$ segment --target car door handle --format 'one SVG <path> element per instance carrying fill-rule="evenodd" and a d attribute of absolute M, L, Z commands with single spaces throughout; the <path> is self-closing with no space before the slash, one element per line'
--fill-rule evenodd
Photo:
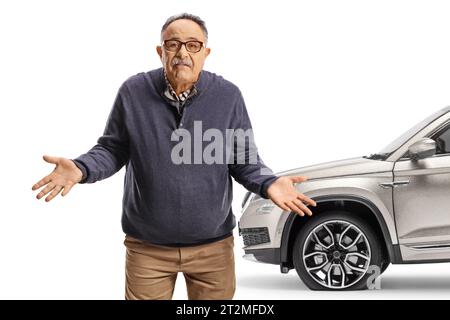
<path fill-rule="evenodd" d="M 392 188 L 400 186 L 408 185 L 410 182 L 410 180 L 405 180 L 403 181 L 396 181 L 392 182 L 380 183 L 379 185 L 384 188 Z"/>

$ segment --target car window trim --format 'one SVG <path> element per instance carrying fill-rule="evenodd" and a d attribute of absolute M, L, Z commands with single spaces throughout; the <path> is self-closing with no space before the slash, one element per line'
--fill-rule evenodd
<path fill-rule="evenodd" d="M 450 120 L 447 120 L 447 121 L 431 132 L 427 135 L 426 134 L 425 138 L 429 138 L 435 140 L 433 137 L 442 133 L 447 130 L 450 130 Z M 411 158 L 407 156 L 404 155 L 408 153 L 408 151 L 404 152 L 406 153 L 397 161 L 404 161 L 411 160 Z M 428 158 L 432 158 L 434 157 L 450 155 L 450 151 L 446 153 L 436 154 Z"/>

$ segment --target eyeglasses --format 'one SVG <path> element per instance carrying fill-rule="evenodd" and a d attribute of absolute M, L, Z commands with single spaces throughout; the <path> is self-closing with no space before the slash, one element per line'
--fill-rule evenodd
<path fill-rule="evenodd" d="M 204 43 L 200 41 L 195 40 L 191 40 L 186 42 L 184 42 L 177 40 L 165 40 L 163 43 L 164 47 L 167 51 L 174 52 L 178 52 L 183 44 L 185 47 L 187 51 L 192 53 L 196 53 L 200 51 L 204 45 Z"/>

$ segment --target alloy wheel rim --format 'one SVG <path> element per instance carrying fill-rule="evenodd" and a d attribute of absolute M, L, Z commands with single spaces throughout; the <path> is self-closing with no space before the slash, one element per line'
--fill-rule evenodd
<path fill-rule="evenodd" d="M 322 223 L 316 227 L 309 233 L 303 246 L 303 262 L 307 272 L 312 278 L 322 286 L 331 289 L 341 289 L 349 287 L 357 283 L 366 273 L 370 265 L 371 256 L 370 245 L 365 234 L 356 226 L 348 221 L 340 220 L 330 220 Z"/>

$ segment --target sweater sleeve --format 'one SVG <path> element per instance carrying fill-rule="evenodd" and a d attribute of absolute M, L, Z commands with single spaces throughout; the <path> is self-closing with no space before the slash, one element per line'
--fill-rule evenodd
<path fill-rule="evenodd" d="M 72 160 L 83 173 L 83 177 L 80 183 L 91 183 L 108 178 L 121 169 L 127 162 L 129 158 L 129 139 L 125 124 L 125 119 L 126 115 L 124 111 L 124 104 L 127 98 L 127 90 L 124 83 L 119 90 L 111 110 L 102 136 L 98 138 L 96 145 L 92 147 L 89 151 Z"/>
<path fill-rule="evenodd" d="M 258 152 L 254 138 L 251 122 L 241 93 L 240 92 L 237 101 L 234 123 L 233 147 L 229 161 L 228 167 L 231 175 L 236 181 L 244 186 L 248 190 L 259 195 L 267 200 L 267 189 L 278 177 L 274 175 L 271 169 L 265 165 Z"/>

